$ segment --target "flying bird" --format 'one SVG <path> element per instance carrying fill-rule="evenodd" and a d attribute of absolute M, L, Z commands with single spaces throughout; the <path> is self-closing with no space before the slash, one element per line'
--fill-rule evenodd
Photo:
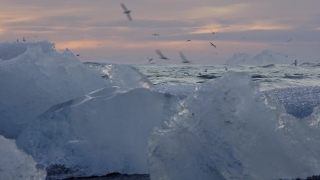
<path fill-rule="evenodd" d="M 290 39 L 286 42 L 289 42 L 293 39 Z"/>
<path fill-rule="evenodd" d="M 130 15 L 131 11 L 129 10 L 127 10 L 127 9 L 123 3 L 121 3 L 121 5 L 124 11 L 123 13 L 126 14 L 129 20 L 132 21 L 132 19 Z"/>
<path fill-rule="evenodd" d="M 192 40 L 186 40 L 186 42 L 190 42 Z"/>
<path fill-rule="evenodd" d="M 80 54 L 75 55 L 78 56 L 80 56 Z"/>
<path fill-rule="evenodd" d="M 164 56 L 160 50 L 156 50 L 156 53 L 161 57 L 159 58 L 166 60 L 170 60 L 168 58 Z"/>
<path fill-rule="evenodd" d="M 211 46 L 214 46 L 216 49 L 216 46 L 211 42 L 210 41 Z"/>
<path fill-rule="evenodd" d="M 153 34 L 153 36 L 159 36 L 159 34 Z"/>
<path fill-rule="evenodd" d="M 150 62 L 154 59 L 152 58 L 148 58 L 147 56 L 147 58 L 149 61 Z"/>
<path fill-rule="evenodd" d="M 211 34 L 216 34 L 211 30 L 209 30 L 213 33 Z"/>
<path fill-rule="evenodd" d="M 182 63 L 192 63 L 190 61 L 186 59 L 186 58 L 182 52 L 179 52 L 179 54 L 182 60 Z"/>
<path fill-rule="evenodd" d="M 26 42 L 25 37 L 23 37 L 23 42 Z"/>

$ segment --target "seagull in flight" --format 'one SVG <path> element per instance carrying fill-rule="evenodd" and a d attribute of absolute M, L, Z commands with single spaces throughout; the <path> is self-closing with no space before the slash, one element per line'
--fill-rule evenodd
<path fill-rule="evenodd" d="M 127 9 L 123 3 L 121 3 L 121 5 L 124 11 L 123 13 L 126 14 L 129 20 L 132 21 L 132 19 L 130 15 L 131 11 L 129 10 L 127 10 Z"/>
<path fill-rule="evenodd" d="M 289 42 L 293 39 L 290 39 L 286 42 Z"/>
<path fill-rule="evenodd" d="M 161 57 L 159 58 L 166 60 L 170 60 L 168 58 L 164 56 L 160 50 L 156 50 L 156 53 Z"/>
<path fill-rule="evenodd" d="M 153 34 L 153 36 L 159 36 L 159 34 Z"/>
<path fill-rule="evenodd" d="M 149 61 L 150 62 L 154 59 L 152 58 L 148 58 L 147 56 L 147 58 Z"/>
<path fill-rule="evenodd" d="M 211 46 L 214 46 L 216 49 L 216 46 L 211 42 L 210 41 Z"/>
<path fill-rule="evenodd" d="M 211 34 L 216 34 L 211 30 L 209 30 L 213 33 Z"/>
<path fill-rule="evenodd" d="M 192 40 L 186 40 L 186 42 L 190 42 Z"/>
<path fill-rule="evenodd" d="M 179 54 L 182 60 L 182 63 L 192 63 L 190 61 L 186 59 L 186 58 L 182 52 L 179 52 Z"/>

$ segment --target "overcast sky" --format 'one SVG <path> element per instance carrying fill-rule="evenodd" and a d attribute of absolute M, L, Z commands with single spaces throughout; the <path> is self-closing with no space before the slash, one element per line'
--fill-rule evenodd
<path fill-rule="evenodd" d="M 109 61 L 123 63 L 148 63 L 147 57 L 154 58 L 156 63 L 163 63 L 154 51 L 159 48 L 170 60 L 165 63 L 180 63 L 179 51 L 183 52 L 187 58 L 196 64 L 222 64 L 235 53 L 242 52 L 255 55 L 267 49 L 293 56 L 296 60 L 313 62 L 320 59 L 320 0 L 175 0 L 51 0 L 0 0 L 0 42 L 7 41 L 11 42 L 26 36 L 26 41 L 46 40 L 55 43 L 58 50 L 68 48 L 76 54 L 80 54 L 79 59 L 83 61 Z M 133 21 L 129 21 L 119 3 L 124 3 L 131 12 Z M 211 46 L 209 42 L 214 43 L 218 48 Z M 161 36 L 152 36 L 156 33 Z"/>

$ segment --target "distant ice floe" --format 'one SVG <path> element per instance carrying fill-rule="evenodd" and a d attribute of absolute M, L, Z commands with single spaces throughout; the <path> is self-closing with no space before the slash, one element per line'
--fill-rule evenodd
<path fill-rule="evenodd" d="M 221 78 L 204 84 L 182 102 L 182 107 L 179 113 L 174 116 L 167 122 L 167 126 L 160 127 L 154 130 L 149 141 L 149 167 L 151 179 L 164 179 L 168 180 L 183 179 L 200 179 L 204 180 L 211 179 L 222 180 L 229 179 L 250 180 L 265 179 L 302 178 L 320 173 L 320 146 L 319 141 L 320 136 L 317 117 L 319 112 L 315 111 L 310 120 L 302 121 L 287 114 L 282 106 L 272 103 L 269 98 L 260 94 L 258 88 L 252 81 L 251 77 L 245 73 L 228 72 Z"/>
<path fill-rule="evenodd" d="M 235 65 L 243 65 L 248 63 L 248 62 L 252 57 L 251 55 L 244 53 L 236 53 L 232 56 L 234 57 L 232 57 L 226 61 L 226 64 Z"/>
<path fill-rule="evenodd" d="M 270 51 L 272 50 L 267 50 L 257 55 L 252 57 L 251 55 L 244 53 L 237 53 L 232 56 L 234 57 L 232 57 L 226 61 L 226 64 L 241 65 L 259 65 L 259 66 L 271 64 L 290 64 L 294 63 L 295 59 L 290 56 L 281 53 Z"/>
<path fill-rule="evenodd" d="M 3 180 L 45 180 L 46 174 L 46 170 L 36 168 L 36 163 L 32 157 L 19 149 L 17 147 L 14 140 L 11 140 L 7 139 L 0 135 L 0 145 L 1 143 L 0 150 L 0 179 Z"/>

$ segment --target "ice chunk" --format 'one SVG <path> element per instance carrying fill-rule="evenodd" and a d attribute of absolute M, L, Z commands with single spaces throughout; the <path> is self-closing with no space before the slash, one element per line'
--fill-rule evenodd
<path fill-rule="evenodd" d="M 36 168 L 36 163 L 32 157 L 19 149 L 17 147 L 14 140 L 11 140 L 7 139 L 0 135 L 0 145 L 1 143 L 0 150 L 0 179 L 3 180 L 38 180 L 45 179 L 46 175 L 46 170 Z"/>
<path fill-rule="evenodd" d="M 16 138 L 24 127 L 34 119 L 53 105 L 62 102 L 79 97 L 92 91 L 106 86 L 107 82 L 100 77 L 99 73 L 85 66 L 71 53 L 60 55 L 55 50 L 45 54 L 43 47 L 36 44 L 29 44 L 26 52 L 19 56 L 7 61 L 0 61 L 0 134 L 8 138 Z M 2 44 L 3 49 L 8 45 L 8 49 L 14 51 L 10 44 Z"/>
<path fill-rule="evenodd" d="M 40 46 L 43 53 L 48 53 L 52 51 L 55 51 L 55 44 L 53 43 L 51 43 L 45 40 L 46 41 L 28 42 L 19 43 L 17 42 L 11 43 L 7 42 L 3 43 L 0 43 L 0 59 L 3 60 L 9 60 L 18 56 L 26 52 L 28 46 Z"/>
<path fill-rule="evenodd" d="M 143 88 L 136 89 L 125 92 L 119 92 L 119 87 L 112 87 L 108 88 L 103 88 L 77 99 L 53 106 L 46 112 L 40 116 L 37 120 L 22 132 L 17 141 L 18 146 L 33 156 L 37 162 L 46 165 L 48 172 L 48 176 L 61 179 L 66 177 L 75 176 L 80 176 L 103 175 L 114 172 L 129 174 L 148 174 L 147 153 L 148 138 L 153 127 L 162 125 L 164 121 L 177 112 L 180 102 L 177 97 Z"/>
<path fill-rule="evenodd" d="M 153 89 L 153 85 L 145 75 L 140 72 L 134 67 L 128 65 L 116 64 L 106 64 L 100 63 L 86 62 L 85 64 L 91 67 L 94 67 L 98 69 L 101 74 L 104 78 L 109 80 L 112 84 L 112 85 L 120 87 L 123 90 L 128 90 L 136 88 L 144 88 Z"/>
<path fill-rule="evenodd" d="M 320 173 L 319 137 L 320 133 L 315 130 L 310 133 L 311 129 L 309 125 L 311 121 L 301 121 L 285 113 L 284 107 L 271 102 L 268 97 L 260 94 L 257 86 L 248 74 L 242 73 L 228 72 L 221 78 L 204 84 L 182 102 L 183 106 L 180 112 L 168 121 L 167 125 L 154 130 L 149 140 L 149 166 L 151 179 L 164 179 L 168 180 L 183 179 L 213 179 L 220 180 L 229 179 L 250 180 L 263 179 L 304 178 L 311 175 Z"/>

